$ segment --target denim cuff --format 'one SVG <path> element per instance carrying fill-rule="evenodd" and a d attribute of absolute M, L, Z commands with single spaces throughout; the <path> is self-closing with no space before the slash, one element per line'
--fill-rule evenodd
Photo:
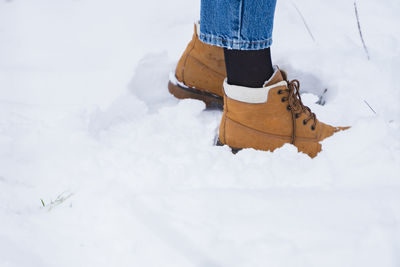
<path fill-rule="evenodd" d="M 263 40 L 251 41 L 234 39 L 226 38 L 219 37 L 212 34 L 208 34 L 200 32 L 199 37 L 199 39 L 203 42 L 207 44 L 216 46 L 224 48 L 239 50 L 259 50 L 269 48 L 272 44 L 272 38 L 270 38 Z"/>

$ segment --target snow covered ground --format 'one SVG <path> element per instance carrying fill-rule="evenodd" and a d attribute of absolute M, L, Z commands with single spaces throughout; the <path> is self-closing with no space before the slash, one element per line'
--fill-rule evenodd
<path fill-rule="evenodd" d="M 194 22 L 199 16 L 199 0 L 156 1 L 108 0 L 0 0 L 0 267 L 102 266 L 241 267 L 257 266 L 280 267 L 356 267 L 400 267 L 400 55 L 400 2 L 396 0 L 358 0 L 357 5 L 363 34 L 370 57 L 368 61 L 359 36 L 353 0 L 278 0 L 275 25 L 273 52 L 274 62 L 289 71 L 289 76 L 302 81 L 303 98 L 321 120 L 337 125 L 352 125 L 351 129 L 323 142 L 323 152 L 313 160 L 288 145 L 272 153 L 246 149 L 233 156 L 228 148 L 213 146 L 221 111 L 205 110 L 203 103 L 191 100 L 177 101 L 167 91 L 168 77 L 191 36 Z M 328 88 L 325 106 L 313 104 L 324 89 Z M 312 35 L 306 30 L 301 14 Z"/>

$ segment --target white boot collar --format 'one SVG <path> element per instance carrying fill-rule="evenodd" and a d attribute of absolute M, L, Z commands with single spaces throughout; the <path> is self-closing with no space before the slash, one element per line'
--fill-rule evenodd
<path fill-rule="evenodd" d="M 254 88 L 242 86 L 235 85 L 231 85 L 227 83 L 227 79 L 225 79 L 223 85 L 224 91 L 227 96 L 232 99 L 243 102 L 247 103 L 256 104 L 263 103 L 267 102 L 269 90 L 276 87 L 283 86 L 287 87 L 287 82 L 283 81 L 267 86 L 259 88 Z M 268 84 L 271 80 L 276 74 L 278 69 L 275 65 L 274 67 L 275 71 L 269 80 L 264 83 L 264 85 Z"/>

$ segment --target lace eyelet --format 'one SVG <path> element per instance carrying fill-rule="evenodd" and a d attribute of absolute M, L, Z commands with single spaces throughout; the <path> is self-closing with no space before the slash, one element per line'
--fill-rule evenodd
<path fill-rule="evenodd" d="M 296 113 L 295 116 L 296 119 L 300 117 L 300 114 L 298 113 Z"/>
<path fill-rule="evenodd" d="M 315 126 L 313 124 L 311 127 L 312 132 L 313 131 L 315 130 Z"/>
<path fill-rule="evenodd" d="M 286 100 L 285 96 L 284 98 L 283 96 L 281 99 L 281 102 L 285 102 Z"/>
<path fill-rule="evenodd" d="M 278 90 L 277 94 L 282 94 L 282 90 Z"/>
<path fill-rule="evenodd" d="M 303 120 L 303 125 L 306 125 L 307 123 L 307 121 L 305 120 Z"/>
<path fill-rule="evenodd" d="M 289 112 L 291 109 L 291 108 L 288 104 L 287 109 Z"/>

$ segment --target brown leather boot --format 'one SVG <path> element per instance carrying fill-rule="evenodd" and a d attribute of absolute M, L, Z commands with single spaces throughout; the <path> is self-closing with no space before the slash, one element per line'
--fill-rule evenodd
<path fill-rule="evenodd" d="M 234 152 L 242 148 L 253 148 L 259 150 L 273 151 L 287 143 L 292 143 L 297 147 L 299 152 L 303 152 L 314 158 L 321 150 L 321 145 L 319 142 L 339 131 L 350 127 L 333 127 L 318 121 L 314 113 L 302 103 L 299 91 L 299 82 L 295 80 L 288 82 L 285 72 L 281 71 L 277 68 L 271 79 L 267 82 L 263 88 L 252 88 L 230 85 L 224 81 L 224 110 L 219 132 L 219 145 L 225 144 L 230 146 Z"/>
<path fill-rule="evenodd" d="M 189 98 L 198 99 L 204 101 L 207 106 L 216 106 L 222 109 L 223 103 L 223 92 L 222 87 L 226 74 L 224 55 L 223 49 L 219 47 L 206 44 L 200 41 L 198 37 L 198 30 L 199 26 L 195 24 L 193 37 L 180 59 L 176 68 L 175 77 L 171 77 L 168 86 L 168 88 L 171 94 L 180 99 Z"/>

